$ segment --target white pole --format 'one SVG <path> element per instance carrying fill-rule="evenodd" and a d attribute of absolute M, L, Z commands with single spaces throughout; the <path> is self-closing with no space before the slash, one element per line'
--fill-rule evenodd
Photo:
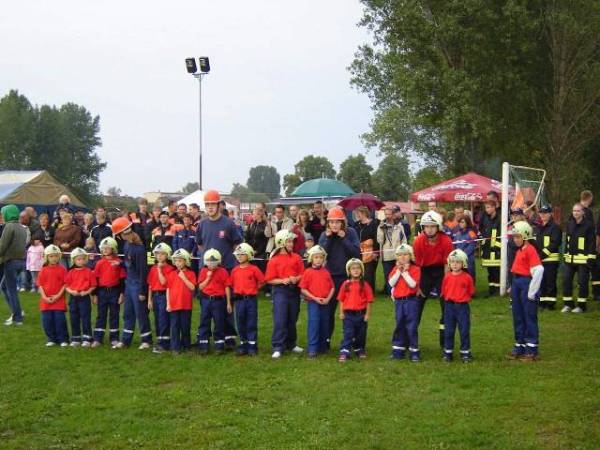
<path fill-rule="evenodd" d="M 508 162 L 504 162 L 502 165 L 502 176 L 501 211 L 501 237 L 500 280 L 500 295 L 505 295 L 507 290 L 507 275 L 508 269 L 507 265 L 508 257 L 508 240 L 507 233 L 508 229 L 509 187 L 509 170 L 510 166 Z"/>
<path fill-rule="evenodd" d="M 203 185 L 202 178 L 202 83 L 202 73 L 194 74 L 194 76 L 198 79 L 199 85 L 199 179 L 198 177 L 199 183 L 199 190 L 202 190 L 202 183 Z"/>

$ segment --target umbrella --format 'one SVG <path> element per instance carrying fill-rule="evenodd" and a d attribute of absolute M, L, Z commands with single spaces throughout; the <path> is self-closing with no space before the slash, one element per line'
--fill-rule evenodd
<path fill-rule="evenodd" d="M 319 178 L 310 180 L 303 183 L 294 190 L 291 195 L 293 197 L 320 197 L 339 196 L 343 197 L 354 194 L 353 190 L 343 182 L 331 179 L 323 178 Z"/>
<path fill-rule="evenodd" d="M 371 210 L 378 210 L 385 206 L 385 203 L 380 200 L 372 194 L 368 193 L 360 193 L 349 196 L 341 201 L 337 204 L 347 210 L 351 211 L 355 209 L 360 206 L 365 206 Z"/>

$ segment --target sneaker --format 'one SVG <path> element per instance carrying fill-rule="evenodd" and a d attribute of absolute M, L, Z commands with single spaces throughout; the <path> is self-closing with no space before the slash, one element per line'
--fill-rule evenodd
<path fill-rule="evenodd" d="M 307 356 L 309 359 L 313 359 L 317 358 L 318 355 L 317 352 L 309 352 L 308 351 Z"/>
<path fill-rule="evenodd" d="M 151 348 L 151 345 L 149 343 L 143 342 L 143 344 L 142 342 L 138 348 L 140 350 L 146 350 Z"/>
<path fill-rule="evenodd" d="M 111 347 L 112 347 L 116 346 L 119 342 L 118 340 L 114 340 L 110 342 Z"/>
<path fill-rule="evenodd" d="M 453 361 L 453 357 L 452 353 L 448 353 L 444 352 L 444 353 L 442 356 L 442 361 L 448 363 Z"/>
<path fill-rule="evenodd" d="M 60 347 L 68 347 L 69 345 L 69 343 L 67 342 L 62 342 L 60 345 Z"/>
<path fill-rule="evenodd" d="M 409 358 L 410 362 L 415 363 L 420 362 L 420 357 L 419 352 L 415 352 L 410 352 L 410 354 Z"/>
<path fill-rule="evenodd" d="M 19 289 L 19 292 L 25 292 L 25 287 L 24 289 L 23 287 Z"/>
<path fill-rule="evenodd" d="M 578 306 L 574 308 L 570 311 L 573 313 L 579 314 L 584 312 L 582 308 Z"/>
<path fill-rule="evenodd" d="M 250 357 L 252 357 L 256 356 L 258 352 L 256 348 L 249 348 L 248 351 L 247 355 Z"/>
<path fill-rule="evenodd" d="M 32 293 L 36 293 L 38 291 L 34 288 L 33 288 L 29 291 Z"/>
<path fill-rule="evenodd" d="M 55 343 L 50 341 L 51 342 L 48 342 L 44 345 L 47 347 L 53 347 L 57 345 Z"/>
<path fill-rule="evenodd" d="M 362 360 L 366 359 L 367 357 L 367 356 L 366 352 L 359 352 L 358 354 L 358 358 Z"/>
<path fill-rule="evenodd" d="M 152 349 L 152 353 L 155 354 L 162 354 L 164 351 L 161 347 L 157 346 Z"/>
<path fill-rule="evenodd" d="M 533 354 L 524 354 L 526 355 L 521 355 L 523 356 L 519 359 L 523 362 L 534 362 L 538 360 L 538 356 Z"/>
<path fill-rule="evenodd" d="M 469 363 L 473 361 L 473 358 L 471 354 L 470 353 L 468 354 L 463 354 L 461 355 L 461 359 L 462 363 Z"/>
<path fill-rule="evenodd" d="M 225 350 L 222 346 L 221 348 L 215 348 L 214 353 L 214 354 L 218 356 L 224 354 Z"/>
<path fill-rule="evenodd" d="M 271 297 L 271 293 L 270 292 L 266 292 L 265 295 L 265 297 Z"/>
<path fill-rule="evenodd" d="M 341 362 L 346 362 L 348 358 L 348 355 L 344 352 L 345 353 L 341 353 L 338 357 L 338 361 Z"/>
<path fill-rule="evenodd" d="M 291 352 L 299 354 L 304 352 L 304 349 L 302 347 L 296 346 L 295 347 L 291 349 Z"/>
<path fill-rule="evenodd" d="M 118 341 L 115 343 L 111 343 L 111 348 L 114 349 L 121 349 L 125 347 L 125 344 L 122 342 Z"/>
<path fill-rule="evenodd" d="M 272 359 L 279 359 L 281 356 L 282 355 L 280 351 L 274 351 L 272 354 Z"/>
<path fill-rule="evenodd" d="M 563 313 L 567 313 L 571 312 L 571 307 L 570 307 L 566 305 L 562 308 L 561 312 Z"/>
<path fill-rule="evenodd" d="M 11 326 L 13 323 L 12 316 L 10 317 L 9 318 L 5 320 L 4 325 L 9 326 Z"/>
<path fill-rule="evenodd" d="M 22 326 L 23 324 L 23 322 L 21 321 L 19 322 L 13 322 L 13 325 L 18 326 Z"/>
<path fill-rule="evenodd" d="M 81 343 L 77 341 L 74 341 L 70 343 L 70 346 L 74 348 L 82 346 L 81 345 Z"/>
<path fill-rule="evenodd" d="M 98 348 L 102 346 L 102 343 L 98 341 L 94 341 L 91 346 L 91 348 Z"/>
<path fill-rule="evenodd" d="M 246 348 L 244 347 L 238 347 L 235 352 L 236 356 L 244 356 L 248 354 L 248 352 Z"/>
<path fill-rule="evenodd" d="M 405 358 L 406 356 L 406 355 L 405 351 L 399 350 L 393 350 L 390 355 L 389 358 L 395 360 L 400 360 Z"/>
<path fill-rule="evenodd" d="M 91 347 L 91 343 L 88 341 L 84 341 L 83 343 L 82 341 L 81 347 L 84 348 L 89 348 Z"/>
<path fill-rule="evenodd" d="M 518 352 L 514 350 L 512 350 L 507 356 L 508 359 L 511 360 L 519 360 L 524 356 L 523 353 Z"/>

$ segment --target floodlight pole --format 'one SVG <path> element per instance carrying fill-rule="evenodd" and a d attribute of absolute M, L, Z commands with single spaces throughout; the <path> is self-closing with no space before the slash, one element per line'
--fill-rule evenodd
<path fill-rule="evenodd" d="M 502 180 L 501 203 L 501 236 L 500 279 L 500 294 L 501 296 L 505 295 L 507 291 L 508 269 L 508 228 L 509 206 L 509 187 L 510 165 L 507 161 L 502 164 Z"/>
<path fill-rule="evenodd" d="M 199 179 L 198 177 L 199 185 L 199 190 L 202 190 L 202 149 L 203 151 L 202 144 L 202 78 L 205 73 L 195 73 L 194 76 L 198 81 L 199 91 Z"/>

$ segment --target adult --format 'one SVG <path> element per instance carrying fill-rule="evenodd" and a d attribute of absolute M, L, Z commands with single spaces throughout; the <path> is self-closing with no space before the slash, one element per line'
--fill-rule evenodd
<path fill-rule="evenodd" d="M 305 239 L 309 236 L 314 239 L 310 231 L 310 215 L 307 209 L 301 209 L 298 214 L 296 223 L 297 222 L 299 229 L 303 232 Z"/>
<path fill-rule="evenodd" d="M 439 212 L 438 210 L 437 203 L 434 201 L 429 201 L 427 205 L 428 211 L 432 211 Z"/>
<path fill-rule="evenodd" d="M 277 232 L 283 230 L 289 230 L 291 231 L 294 225 L 294 221 L 290 218 L 285 215 L 285 209 L 283 205 L 278 205 L 274 207 L 274 211 L 270 219 L 269 225 L 271 228 L 271 234 L 272 236 L 270 240 L 267 248 L 267 252 L 271 252 L 274 248 L 274 237 Z"/>
<path fill-rule="evenodd" d="M 148 248 L 150 247 L 151 241 L 150 237 L 152 236 L 152 231 L 160 225 L 160 216 L 162 209 L 158 206 L 154 206 L 152 210 L 150 218 L 147 220 L 145 228 L 145 234 L 148 238 L 146 243 Z"/>
<path fill-rule="evenodd" d="M 253 211 L 252 221 L 245 231 L 245 240 L 254 250 L 254 254 L 255 256 L 252 263 L 256 265 L 264 274 L 266 269 L 266 261 L 268 257 L 267 250 L 267 246 L 272 235 L 272 228 L 268 225 L 267 218 L 263 209 L 259 207 L 255 207 Z"/>
<path fill-rule="evenodd" d="M 172 199 L 170 201 L 169 199 L 167 206 L 167 210 L 171 223 L 176 223 L 179 219 L 179 217 L 177 213 L 177 201 Z"/>
<path fill-rule="evenodd" d="M 292 221 L 297 222 L 298 218 L 299 211 L 299 207 L 296 205 L 290 205 L 289 210 L 289 217 L 290 217 Z"/>
<path fill-rule="evenodd" d="M 334 295 L 328 304 L 328 311 L 329 327 L 327 335 L 327 346 L 329 347 L 335 324 L 335 316 L 337 305 L 337 297 L 341 284 L 347 279 L 346 264 L 351 258 L 360 258 L 360 245 L 358 235 L 354 229 L 347 227 L 347 222 L 345 212 L 340 208 L 333 208 L 328 212 L 327 219 L 327 228 L 322 233 L 318 241 L 319 245 L 324 248 L 327 254 L 327 267 L 330 272 L 334 282 L 335 291 Z"/>
<path fill-rule="evenodd" d="M 554 310 L 557 298 L 557 279 L 560 257 L 560 248 L 562 244 L 562 231 L 558 225 L 553 221 L 553 208 L 549 205 L 543 205 L 539 213 L 541 222 L 536 230 L 536 245 L 540 259 L 544 268 L 544 272 L 540 289 L 540 308 Z"/>
<path fill-rule="evenodd" d="M 85 240 L 86 242 L 87 238 L 91 237 L 91 232 L 95 225 L 94 220 L 94 215 L 91 213 L 85 213 L 84 216 L 83 222 L 83 226 L 81 226 L 82 238 L 82 246 L 85 245 Z"/>
<path fill-rule="evenodd" d="M 222 215 L 226 217 L 230 217 L 230 214 L 228 210 L 227 211 L 226 203 L 224 200 L 220 200 L 218 203 L 219 211 Z"/>
<path fill-rule="evenodd" d="M 23 210 L 28 214 L 29 218 L 29 225 L 28 225 L 31 235 L 32 236 L 38 233 L 40 227 L 40 223 L 37 216 L 37 212 L 33 206 L 28 206 Z"/>
<path fill-rule="evenodd" d="M 25 268 L 18 273 L 18 281 L 19 291 L 22 292 L 30 290 L 32 288 L 33 282 L 30 272 Z M 29 226 L 30 221 L 30 217 L 26 210 L 22 210 L 19 215 L 19 222 L 26 232 L 26 248 L 28 248 L 31 242 L 31 234 Z"/>
<path fill-rule="evenodd" d="M 69 211 L 72 215 L 77 210 L 71 205 L 69 195 L 61 195 L 59 198 L 59 202 L 53 213 L 53 222 L 58 223 L 60 219 L 60 211 L 65 210 Z"/>
<path fill-rule="evenodd" d="M 177 217 L 180 222 L 183 223 L 183 219 L 184 217 L 187 213 L 187 205 L 184 203 L 179 203 L 177 207 Z"/>
<path fill-rule="evenodd" d="M 202 216 L 199 205 L 196 203 L 191 203 L 188 207 L 188 211 L 192 218 L 192 221 L 194 229 L 196 229 L 199 223 L 202 218 Z"/>
<path fill-rule="evenodd" d="M 584 219 L 594 224 L 594 219 L 592 209 L 591 211 L 591 206 L 593 202 L 593 194 L 590 190 L 585 190 L 580 193 L 580 199 L 579 203 L 582 207 Z"/>
<path fill-rule="evenodd" d="M 40 239 L 44 247 L 46 247 L 54 242 L 54 235 L 55 229 L 51 224 L 49 215 L 46 213 L 42 213 L 39 217 L 40 228 L 38 230 L 35 235 L 36 238 Z"/>
<path fill-rule="evenodd" d="M 111 225 L 107 222 L 106 217 L 106 212 L 102 209 L 97 209 L 95 217 L 96 225 L 92 229 L 90 233 L 91 237 L 94 239 L 96 247 L 100 249 L 100 243 L 104 238 L 108 237 L 112 237 L 112 230 Z"/>
<path fill-rule="evenodd" d="M 218 192 L 214 190 L 209 190 L 204 195 L 204 199 L 207 217 L 200 221 L 196 233 L 196 242 L 198 246 L 199 256 L 202 257 L 204 251 L 210 249 L 215 249 L 220 252 L 222 259 L 222 266 L 230 272 L 236 263 L 233 253 L 235 247 L 242 242 L 242 237 L 239 233 L 238 228 L 232 220 L 222 214 L 219 209 L 220 196 Z M 225 328 L 225 347 L 232 350 L 236 347 L 236 334 L 233 314 L 228 313 Z"/>
<path fill-rule="evenodd" d="M 327 213 L 325 210 L 324 205 L 322 201 L 318 200 L 313 205 L 312 218 L 308 230 L 312 235 L 315 242 L 318 242 L 322 233 L 326 230 L 327 226 Z"/>
<path fill-rule="evenodd" d="M 22 225 L 18 223 L 19 215 L 19 211 L 16 205 L 11 204 L 3 207 L 0 212 L 5 223 L 0 240 L 0 274 L 2 289 L 12 314 L 10 318 L 5 321 L 5 325 L 22 325 L 23 321 L 23 317 L 17 287 L 17 276 L 25 267 L 25 263 L 27 239 L 27 231 Z"/>
<path fill-rule="evenodd" d="M 464 215 L 465 211 L 464 206 L 460 205 L 454 207 L 454 212 L 456 222 L 457 220 L 457 225 L 460 220 L 460 218 Z"/>
<path fill-rule="evenodd" d="M 164 243 L 168 245 L 172 248 L 173 246 L 173 240 L 178 229 L 177 226 L 171 223 L 169 215 L 167 211 L 162 211 L 159 216 L 159 226 L 154 228 L 152 232 L 150 243 L 150 248 L 153 249 L 160 243 Z"/>
<path fill-rule="evenodd" d="M 407 243 L 407 239 L 403 225 L 398 217 L 394 213 L 394 207 L 389 206 L 384 209 L 384 219 L 379 225 L 377 229 L 377 241 L 379 245 L 384 275 L 384 293 L 389 294 L 392 292 L 388 282 L 389 275 L 396 263 L 396 258 L 395 251 L 398 246 L 404 243 Z"/>
<path fill-rule="evenodd" d="M 54 244 L 60 248 L 63 254 L 61 262 L 67 269 L 69 266 L 70 256 L 64 253 L 70 253 L 72 250 L 80 245 L 82 238 L 81 228 L 77 225 L 73 223 L 73 217 L 71 213 L 65 210 L 64 214 L 62 215 L 61 226 L 55 231 L 54 240 Z"/>
<path fill-rule="evenodd" d="M 377 237 L 379 222 L 377 219 L 371 217 L 371 212 L 367 207 L 361 205 L 355 209 L 355 214 L 357 219 L 353 227 L 356 231 L 360 242 L 361 258 L 364 268 L 364 278 L 371 288 L 375 293 L 376 274 L 379 257 L 379 243 Z"/>

